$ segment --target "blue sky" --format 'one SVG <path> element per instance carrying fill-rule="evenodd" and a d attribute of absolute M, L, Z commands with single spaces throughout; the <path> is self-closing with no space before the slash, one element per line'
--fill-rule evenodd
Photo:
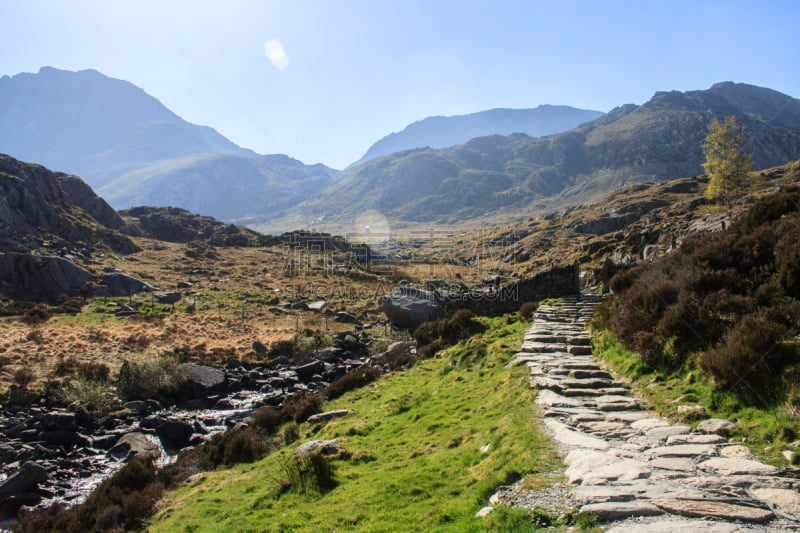
<path fill-rule="evenodd" d="M 769 87 L 800 98 L 800 47 L 796 28 L 800 15 L 800 1 L 647 0 L 631 1 L 293 0 L 0 0 L 0 29 L 3 35 L 0 75 L 33 72 L 46 65 L 73 70 L 92 68 L 138 85 L 188 121 L 212 126 L 238 144 L 263 153 L 285 153 L 308 164 L 321 162 L 339 169 L 359 158 L 378 139 L 426 116 L 462 114 L 498 107 L 526 108 L 544 104 L 561 104 L 604 111 L 626 103 L 644 103 L 655 91 L 704 89 L 719 81 L 735 81 Z"/>

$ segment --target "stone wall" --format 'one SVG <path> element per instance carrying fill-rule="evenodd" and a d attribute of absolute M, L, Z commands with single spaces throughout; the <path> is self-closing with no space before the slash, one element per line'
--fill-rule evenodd
<path fill-rule="evenodd" d="M 510 282 L 490 291 L 482 292 L 471 291 L 449 299 L 446 304 L 447 309 L 467 308 L 479 315 L 494 316 L 517 311 L 524 302 L 537 301 L 548 298 L 580 294 L 580 270 L 578 262 L 570 265 L 558 266 L 538 274 L 531 278 Z"/>

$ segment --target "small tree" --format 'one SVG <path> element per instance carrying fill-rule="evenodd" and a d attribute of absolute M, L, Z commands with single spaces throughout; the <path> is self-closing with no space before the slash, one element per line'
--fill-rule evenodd
<path fill-rule="evenodd" d="M 730 210 L 734 201 L 740 194 L 752 169 L 752 160 L 750 156 L 739 151 L 741 140 L 741 131 L 735 116 L 727 116 L 721 124 L 716 118 L 711 123 L 709 132 L 702 147 L 705 160 L 703 167 L 708 176 L 710 181 L 705 193 L 707 198 L 724 203 Z"/>

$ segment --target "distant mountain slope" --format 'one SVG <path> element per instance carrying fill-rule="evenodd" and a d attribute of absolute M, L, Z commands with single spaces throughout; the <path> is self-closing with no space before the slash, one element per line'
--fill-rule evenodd
<path fill-rule="evenodd" d="M 702 91 L 656 93 L 646 104 L 623 106 L 596 120 L 564 133 L 538 138 L 519 134 L 478 138 L 461 145 L 440 150 L 418 149 L 381 157 L 349 170 L 314 201 L 301 206 L 295 214 L 311 223 L 322 220 L 348 225 L 366 211 L 377 210 L 391 220 L 419 222 L 460 222 L 482 216 L 501 215 L 507 218 L 523 216 L 598 199 L 610 190 L 628 183 L 651 181 L 659 182 L 703 173 L 701 145 L 712 118 L 735 114 L 744 129 L 743 150 L 752 154 L 756 169 L 772 167 L 800 158 L 800 101 L 772 90 L 749 85 L 725 82 Z"/>
<path fill-rule="evenodd" d="M 53 169 L 78 174 L 95 188 L 126 172 L 143 167 L 153 162 L 187 155 L 211 152 L 222 153 L 253 154 L 248 150 L 242 149 L 211 128 L 188 123 L 143 90 L 126 81 L 110 78 L 94 70 L 74 72 L 44 66 L 37 74 L 25 73 L 0 78 L 0 151 L 21 159 L 35 161 Z"/>
<path fill-rule="evenodd" d="M 237 146 L 211 128 L 188 123 L 141 89 L 128 82 L 108 77 L 93 70 L 73 72 L 44 67 L 36 74 L 26 73 L 0 79 L 0 152 L 80 175 L 117 209 L 138 205 L 173 206 L 226 220 L 248 220 L 279 216 L 285 209 L 310 198 L 337 176 L 338 172 L 321 165 L 307 166 L 284 155 L 262 156 Z"/>
<path fill-rule="evenodd" d="M 284 155 L 273 155 L 249 157 L 231 154 L 202 154 L 158 162 L 149 166 L 126 174 L 97 190 L 116 207 L 123 208 L 145 205 L 172 206 L 230 221 L 248 223 L 281 216 L 285 210 L 313 197 L 338 176 L 338 172 L 320 164 L 309 166 Z"/>
<path fill-rule="evenodd" d="M 410 149 L 427 147 L 436 149 L 462 144 L 473 138 L 494 135 L 509 135 L 515 133 L 523 133 L 535 137 L 548 135 L 570 130 L 581 124 L 595 119 L 603 115 L 601 111 L 586 110 L 565 106 L 542 105 L 532 109 L 493 109 L 465 115 L 429 117 L 411 124 L 401 131 L 389 134 L 372 145 L 361 159 L 350 166 L 356 166 L 375 158 Z"/>

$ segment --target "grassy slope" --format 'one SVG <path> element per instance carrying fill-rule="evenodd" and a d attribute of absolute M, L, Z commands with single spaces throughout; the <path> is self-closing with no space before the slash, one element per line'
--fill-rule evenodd
<path fill-rule="evenodd" d="M 451 349 L 437 359 L 420 362 L 410 370 L 394 374 L 328 404 L 326 408 L 353 408 L 356 414 L 317 427 L 303 426 L 301 440 L 335 438 L 353 457 L 336 463 L 338 486 L 326 494 L 303 494 L 293 490 L 278 497 L 275 490 L 294 446 L 283 449 L 258 462 L 199 476 L 185 487 L 169 495 L 162 510 L 156 516 L 150 530 L 157 531 L 482 531 L 486 525 L 474 516 L 497 486 L 518 474 L 549 471 L 559 465 L 550 442 L 538 427 L 531 391 L 527 386 L 526 368 L 506 369 L 502 367 L 519 345 L 526 324 L 506 317 L 487 320 L 491 328 L 481 337 L 475 337 Z"/>
<path fill-rule="evenodd" d="M 729 436 L 731 440 L 745 443 L 763 460 L 776 465 L 788 465 L 787 460 L 780 453 L 785 450 L 795 450 L 789 444 L 800 439 L 800 418 L 782 406 L 768 408 L 747 404 L 732 392 L 719 390 L 708 375 L 690 362 L 682 371 L 671 374 L 649 368 L 639 358 L 637 354 L 626 350 L 609 330 L 595 329 L 592 336 L 596 354 L 607 362 L 616 372 L 629 378 L 659 413 L 672 419 L 691 424 L 711 417 L 722 418 L 737 422 L 736 426 Z M 682 405 L 699 405 L 705 409 L 701 412 L 679 412 L 678 407 Z"/>

